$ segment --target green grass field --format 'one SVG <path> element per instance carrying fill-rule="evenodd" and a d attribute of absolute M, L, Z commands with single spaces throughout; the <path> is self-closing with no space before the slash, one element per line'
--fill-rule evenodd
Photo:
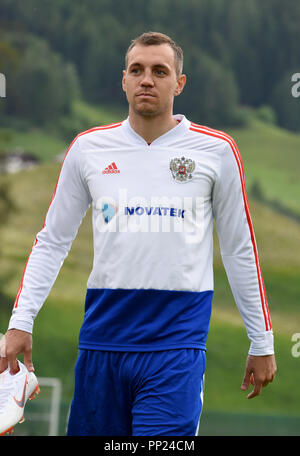
<path fill-rule="evenodd" d="M 299 173 L 300 147 L 300 135 L 283 130 L 269 124 L 263 123 L 258 120 L 252 119 L 248 127 L 241 129 L 233 129 L 228 132 L 236 141 L 242 156 L 245 167 L 246 181 L 248 189 L 252 186 L 255 181 L 258 181 L 264 194 L 269 201 L 275 199 L 280 201 L 288 208 L 300 215 L 300 196 Z"/>
<path fill-rule="evenodd" d="M 261 265 L 265 281 L 274 330 L 278 373 L 273 383 L 263 390 L 262 395 L 249 401 L 246 393 L 240 390 L 249 343 L 241 318 L 235 306 L 219 254 L 217 241 L 215 237 L 215 292 L 210 332 L 207 345 L 207 366 L 204 405 L 200 434 L 252 435 L 264 433 L 291 435 L 300 435 L 300 359 L 292 356 L 292 334 L 300 332 L 299 298 L 300 294 L 300 237 L 299 224 L 250 199 L 250 207 L 256 234 Z M 89 210 L 54 286 L 35 323 L 33 355 L 36 371 L 40 376 L 53 376 L 61 378 L 63 385 L 63 398 L 65 405 L 70 401 L 73 391 L 73 371 L 77 353 L 78 332 L 83 318 L 86 283 L 92 263 L 91 214 Z M 35 235 L 41 228 L 53 192 L 60 167 L 58 163 L 45 161 L 39 167 L 13 175 L 1 176 L 8 186 L 17 209 L 1 232 L 0 263 L 1 291 L 11 298 L 11 304 L 0 306 L 0 332 L 5 332 L 11 308 Z M 295 178 L 300 155 L 297 162 L 296 151 L 300 144 L 300 137 L 259 123 L 254 123 L 248 129 L 230 132 L 237 141 L 244 159 L 248 182 L 262 175 L 270 197 L 281 197 L 283 202 L 296 209 L 300 185 Z M 282 189 L 278 181 L 274 181 L 277 173 L 285 184 Z M 274 166 L 274 172 L 265 175 L 263 171 Z M 294 202 L 290 201 L 289 195 L 294 195 Z"/>

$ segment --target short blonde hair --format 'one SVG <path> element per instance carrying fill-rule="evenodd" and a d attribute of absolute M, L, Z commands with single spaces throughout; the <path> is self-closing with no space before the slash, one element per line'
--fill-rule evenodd
<path fill-rule="evenodd" d="M 154 45 L 168 44 L 172 48 L 174 52 L 175 65 L 177 77 L 182 73 L 183 65 L 183 52 L 181 48 L 168 36 L 162 33 L 149 31 L 142 34 L 133 40 L 132 40 L 130 45 L 127 50 L 125 57 L 125 67 L 127 70 L 128 62 L 128 55 L 134 46 L 139 45 L 147 46 Z"/>

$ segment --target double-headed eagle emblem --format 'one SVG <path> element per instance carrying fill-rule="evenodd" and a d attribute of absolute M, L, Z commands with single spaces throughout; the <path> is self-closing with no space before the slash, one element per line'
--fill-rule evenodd
<path fill-rule="evenodd" d="M 170 169 L 173 177 L 176 181 L 180 182 L 184 182 L 188 181 L 192 179 L 192 174 L 195 169 L 195 161 L 192 160 L 184 157 L 180 157 L 182 158 L 175 158 L 170 161 Z"/>

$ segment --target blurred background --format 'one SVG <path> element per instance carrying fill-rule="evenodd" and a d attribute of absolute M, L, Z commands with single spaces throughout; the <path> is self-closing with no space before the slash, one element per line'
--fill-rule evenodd
<path fill-rule="evenodd" d="M 244 162 L 248 195 L 273 324 L 278 371 L 276 379 L 256 398 L 248 402 L 246 393 L 240 390 L 249 343 L 241 318 L 236 308 L 219 255 L 218 242 L 215 236 L 215 294 L 210 332 L 207 344 L 207 365 L 204 404 L 199 435 L 300 435 L 300 318 L 299 307 L 300 285 L 300 178 L 300 2 L 296 0 L 185 0 L 55 0 L 1 0 L 0 7 L 0 315 L 0 332 L 6 331 L 13 304 L 35 235 L 41 229 L 68 144 L 78 133 L 91 127 L 122 120 L 127 116 L 127 106 L 121 83 L 125 52 L 131 40 L 144 31 L 160 31 L 170 35 L 184 50 L 184 71 L 187 75 L 187 86 L 175 102 L 175 112 L 185 114 L 191 121 L 226 131 L 237 143 Z M 15 429 L 16 435 L 64 435 L 68 410 L 74 387 L 74 366 L 77 355 L 78 334 L 83 318 L 86 283 L 92 263 L 91 213 L 88 212 L 52 290 L 35 322 L 33 354 L 36 373 L 41 380 L 41 393 L 39 399 L 29 403 L 25 412 L 26 422 Z"/>

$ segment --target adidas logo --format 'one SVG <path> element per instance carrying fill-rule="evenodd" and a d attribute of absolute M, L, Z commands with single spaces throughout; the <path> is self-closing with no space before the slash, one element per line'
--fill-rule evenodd
<path fill-rule="evenodd" d="M 116 162 L 112 162 L 111 165 L 110 165 L 103 170 L 102 173 L 103 174 L 115 174 L 120 173 L 120 170 L 118 169 L 116 164 L 114 163 Z"/>

